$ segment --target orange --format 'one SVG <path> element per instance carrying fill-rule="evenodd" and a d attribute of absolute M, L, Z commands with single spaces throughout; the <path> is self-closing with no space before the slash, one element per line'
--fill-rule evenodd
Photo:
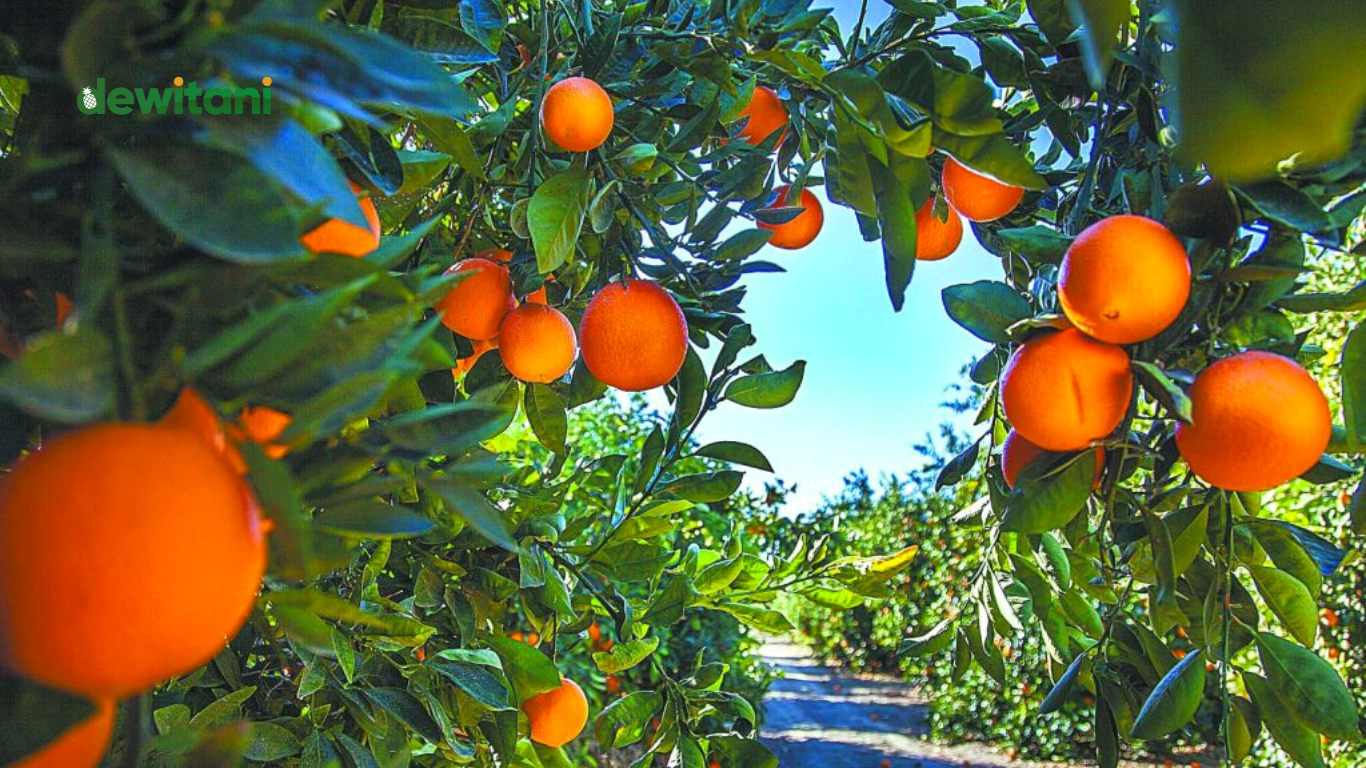
<path fill-rule="evenodd" d="M 488 340 L 497 336 L 501 322 L 516 304 L 509 273 L 506 267 L 485 258 L 475 257 L 458 262 L 444 273 L 466 275 L 437 304 L 436 309 L 441 313 L 442 323 L 452 331 L 472 340 Z"/>
<path fill-rule="evenodd" d="M 587 631 L 588 638 L 595 643 L 600 640 L 602 636 L 602 631 L 600 626 L 595 622 L 590 625 Z"/>
<path fill-rule="evenodd" d="M 605 90 L 593 80 L 583 77 L 569 77 L 553 85 L 546 93 L 541 104 L 540 119 L 543 132 L 557 147 L 573 152 L 586 152 L 601 146 L 611 133 L 614 122 L 613 104 Z"/>
<path fill-rule="evenodd" d="M 1182 311 L 1190 294 L 1191 270 L 1186 252 L 1180 241 L 1162 224 L 1142 216 L 1116 215 L 1102 220 L 1085 229 L 1066 251 L 1059 271 L 1058 296 L 1061 307 L 1073 325 L 1094 338 L 1114 344 L 1132 344 L 1152 338 L 1169 326 Z"/>
<path fill-rule="evenodd" d="M 950 156 L 945 164 L 941 178 L 942 187 L 949 204 L 967 219 L 977 222 L 992 221 L 1003 217 L 1015 209 L 1022 199 L 1024 192 L 1023 188 L 1005 184 L 989 176 L 970 169 Z"/>
<path fill-rule="evenodd" d="M 247 467 L 235 445 L 228 437 L 217 411 L 196 391 L 187 387 L 182 390 L 173 407 L 162 416 L 158 424 L 163 427 L 184 430 L 199 437 L 224 459 L 237 475 L 246 474 Z"/>
<path fill-rule="evenodd" d="M 55 302 L 56 324 L 59 327 L 63 326 L 67 318 L 74 307 L 73 303 L 67 295 L 59 291 L 55 295 Z"/>
<path fill-rule="evenodd" d="M 473 340 L 473 351 L 470 356 L 458 359 L 456 367 L 452 369 L 453 374 L 457 379 L 467 374 L 486 352 L 497 349 L 499 345 L 497 337 L 489 340 Z"/>
<path fill-rule="evenodd" d="M 549 383 L 562 377 L 572 367 L 577 351 L 575 332 L 572 323 L 557 309 L 538 303 L 527 303 L 509 312 L 502 323 L 499 335 L 499 353 L 504 364 L 514 377 L 524 382 Z"/>
<path fill-rule="evenodd" d="M 1294 361 L 1269 352 L 1247 351 L 1219 361 L 1202 370 L 1189 391 L 1192 407 L 1192 424 L 1179 424 L 1176 433 L 1177 448 L 1194 473 L 1212 485 L 1231 491 L 1264 491 L 1292 480 L 1315 465 L 1330 441 L 1332 426 L 1329 405 L 1315 380 Z"/>
<path fill-rule="evenodd" d="M 513 256 L 512 252 L 505 249 L 496 248 L 476 252 L 475 257 L 489 260 L 497 263 L 506 265 L 511 262 Z"/>
<path fill-rule="evenodd" d="M 1011 430 L 1004 441 L 1002 456 L 1002 469 L 1007 486 L 1013 489 L 1021 472 L 1036 460 L 1048 454 L 1049 452 L 1024 438 L 1016 430 Z M 1096 473 L 1093 488 L 1099 486 L 1103 469 L 1105 454 L 1103 449 L 1094 450 Z"/>
<path fill-rule="evenodd" d="M 1112 432 L 1121 422 L 1128 408 L 1133 385 L 1128 356 L 1122 348 L 1094 340 L 1074 328 L 1033 337 L 1011 355 L 1001 376 L 1001 396 L 1006 417 L 1021 436 L 1047 450 L 1062 452 L 1079 450 Z"/>
<path fill-rule="evenodd" d="M 522 704 L 522 710 L 527 715 L 530 725 L 532 741 L 553 748 L 559 748 L 578 737 L 586 725 L 588 717 L 588 706 L 586 697 L 581 688 L 572 681 L 562 677 L 562 682 L 559 688 L 533 696 Z"/>
<path fill-rule="evenodd" d="M 367 196 L 360 198 L 359 205 L 369 228 L 363 228 L 340 219 L 330 219 L 301 237 L 301 242 L 311 253 L 334 253 L 360 258 L 372 252 L 379 246 L 381 231 L 380 220 L 373 200 Z M 359 195 L 363 189 L 353 182 L 349 182 L 352 192 Z"/>
<path fill-rule="evenodd" d="M 245 503 L 241 480 L 203 440 L 184 430 L 129 423 L 110 423 L 67 433 L 18 461 L 0 489 L 0 666 L 44 684 L 89 696 L 122 698 L 202 666 L 221 650 L 250 614 L 265 566 L 266 548 L 263 524 L 254 505 Z"/>
<path fill-rule="evenodd" d="M 748 120 L 735 136 L 753 145 L 761 144 L 775 132 L 783 129 L 787 126 L 789 115 L 785 107 L 775 91 L 765 86 L 756 86 L 746 107 L 739 113 L 738 118 Z M 780 145 L 785 138 L 785 134 L 777 140 Z"/>
<path fill-rule="evenodd" d="M 621 690 L 622 686 L 620 678 L 614 675 L 607 675 L 605 682 L 606 690 L 612 694 L 618 694 Z"/>
<path fill-rule="evenodd" d="M 772 224 L 760 221 L 757 225 L 774 233 L 767 242 L 771 245 L 785 249 L 793 250 L 802 248 L 811 243 L 819 233 L 823 225 L 823 210 L 818 198 L 808 189 L 803 189 L 798 204 L 804 210 L 794 218 L 781 224 Z M 771 207 L 775 208 L 793 205 L 787 199 L 790 187 L 785 186 L 776 190 L 777 198 Z"/>
<path fill-rule="evenodd" d="M 66 730 L 53 741 L 38 751 L 10 765 L 9 768 L 95 768 L 104 757 L 109 745 L 114 725 L 114 705 L 108 698 L 95 701 L 96 710 L 90 717 Z"/>
<path fill-rule="evenodd" d="M 917 242 L 916 255 L 917 260 L 934 261 L 940 260 L 954 253 L 961 243 L 965 231 L 960 214 L 949 206 L 947 219 L 943 222 L 936 217 L 933 210 L 935 198 L 931 197 L 919 210 L 915 217 Z"/>
<path fill-rule="evenodd" d="M 290 453 L 288 445 L 273 442 L 285 432 L 292 422 L 291 416 L 275 409 L 264 406 L 253 406 L 244 408 L 238 420 L 238 428 L 239 440 L 251 442 L 263 446 L 263 452 L 270 458 L 279 460 Z"/>
<path fill-rule="evenodd" d="M 671 295 L 655 283 L 629 278 L 624 282 L 615 281 L 602 288 L 591 300 L 581 319 L 579 333 L 583 358 L 590 371 L 600 382 L 626 391 L 642 391 L 661 386 L 674 378 L 681 368 L 688 350 L 688 327 L 682 311 Z"/>
<path fill-rule="evenodd" d="M 517 642 L 526 642 L 526 634 L 520 631 L 515 630 L 507 635 L 508 638 Z"/>

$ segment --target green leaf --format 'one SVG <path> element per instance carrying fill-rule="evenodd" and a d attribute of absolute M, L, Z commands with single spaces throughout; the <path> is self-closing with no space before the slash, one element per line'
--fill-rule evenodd
<path fill-rule="evenodd" d="M 732 441 L 719 441 L 707 445 L 697 450 L 694 455 L 700 457 L 710 458 L 751 467 L 772 473 L 773 468 L 763 453 L 756 448 L 745 443 Z"/>
<path fill-rule="evenodd" d="M 1266 633 L 1258 633 L 1256 639 L 1260 659 L 1267 679 L 1287 705 L 1292 716 L 1304 725 L 1332 739 L 1356 741 L 1362 738 L 1358 729 L 1358 715 L 1354 699 L 1338 672 L 1326 661 L 1312 651 L 1283 638 Z"/>
<path fill-rule="evenodd" d="M 221 150 L 177 142 L 159 142 L 153 149 L 109 149 L 109 156 L 135 198 L 171 232 L 211 255 L 236 263 L 263 263 L 304 256 L 305 251 L 299 240 L 301 228 L 294 208 L 279 190 L 275 181 L 241 158 Z"/>
<path fill-rule="evenodd" d="M 440 675 L 484 706 L 494 710 L 509 710 L 514 709 L 508 698 L 508 691 L 503 682 L 484 665 L 438 657 L 424 662 L 424 666 L 434 670 Z"/>
<path fill-rule="evenodd" d="M 1319 204 L 1298 188 L 1279 180 L 1270 180 L 1233 188 L 1239 197 L 1247 202 L 1267 219 L 1299 231 L 1311 233 L 1332 229 L 1332 223 L 1328 215 Z"/>
<path fill-rule="evenodd" d="M 1039 476 L 1038 472 L 1049 472 L 1048 468 L 1039 468 L 1040 462 L 1033 463 L 1022 472 L 1017 484 L 1008 497 L 1001 525 L 1003 530 L 1024 533 L 1042 533 L 1062 527 L 1072 520 L 1084 507 L 1093 487 L 1096 469 L 1093 455 L 1088 451 L 1080 454 L 1058 470 Z"/>
<path fill-rule="evenodd" d="M 864 597 L 846 589 L 834 589 L 818 586 L 810 586 L 798 589 L 798 594 L 816 605 L 836 611 L 845 611 L 861 606 L 866 602 Z"/>
<path fill-rule="evenodd" d="M 1084 652 L 1077 655 L 1054 685 L 1039 707 L 1038 712 L 1042 714 L 1048 714 L 1058 711 L 1069 699 L 1076 680 L 1083 666 L 1089 659 L 1089 654 Z"/>
<path fill-rule="evenodd" d="M 547 448 L 562 456 L 568 453 L 567 439 L 568 433 L 568 425 L 566 409 L 563 401 L 553 388 L 546 384 L 532 383 L 527 385 L 524 400 L 524 408 L 529 423 L 538 440 Z"/>
<path fill-rule="evenodd" d="M 1340 293 L 1302 293 L 1282 297 L 1276 302 L 1279 307 L 1288 311 L 1299 313 L 1305 313 L 1325 311 L 1338 312 L 1352 312 L 1366 309 L 1366 281 L 1362 281 L 1348 291 Z"/>
<path fill-rule="evenodd" d="M 1322 742 L 1319 734 L 1304 726 L 1294 715 L 1293 705 L 1283 698 L 1275 684 L 1253 673 L 1245 672 L 1242 677 L 1245 686 L 1261 717 L 1262 722 L 1280 747 L 1296 762 L 1304 768 L 1325 768 L 1322 753 Z"/>
<path fill-rule="evenodd" d="M 898 153 L 891 153 L 889 157 L 890 167 L 872 159 L 869 163 L 879 224 L 882 231 L 881 241 L 884 259 L 885 282 L 894 311 L 903 309 L 906 290 L 911 280 L 916 263 L 916 210 L 930 194 L 929 165 L 923 158 L 910 158 Z"/>
<path fill-rule="evenodd" d="M 981 439 L 973 442 L 961 452 L 945 463 L 936 478 L 935 485 L 936 490 L 956 485 L 976 466 L 980 452 Z"/>
<path fill-rule="evenodd" d="M 1088 76 L 1093 88 L 1103 90 L 1117 36 L 1130 19 L 1130 0 L 1068 0 L 1067 4 L 1073 18 L 1082 29 L 1082 51 Z"/>
<path fill-rule="evenodd" d="M 253 722 L 249 727 L 248 742 L 244 756 L 247 760 L 272 764 L 297 754 L 302 750 L 302 744 L 298 737 L 282 726 L 271 722 Z"/>
<path fill-rule="evenodd" d="M 747 626 L 771 634 L 782 634 L 790 631 L 795 628 L 791 621 L 782 613 L 778 611 L 748 604 L 733 602 L 724 602 L 715 607 L 734 616 Z"/>
<path fill-rule="evenodd" d="M 1074 239 L 1054 229 L 1041 225 L 1033 225 L 1028 227 L 999 229 L 995 234 L 1010 251 L 1017 253 L 1036 263 L 1059 263 Z"/>
<path fill-rule="evenodd" d="M 475 489 L 455 481 L 443 479 L 426 478 L 421 481 L 422 485 L 442 498 L 449 509 L 462 517 L 473 528 L 490 541 L 509 551 L 515 551 L 519 548 L 512 537 L 510 524 L 502 512 L 490 503 L 484 494 Z"/>
<path fill-rule="evenodd" d="M 539 271 L 543 274 L 548 274 L 566 262 L 574 251 L 592 194 L 589 177 L 583 168 L 576 166 L 544 181 L 533 194 L 528 212 L 528 225 L 536 254 Z"/>
<path fill-rule="evenodd" d="M 598 669 L 607 674 L 616 674 L 633 668 L 648 658 L 660 646 L 658 637 L 643 638 L 615 644 L 609 652 L 593 652 L 593 660 Z"/>
<path fill-rule="evenodd" d="M 1119 737 L 1118 726 L 1107 696 L 1103 694 L 1097 697 L 1095 715 L 1097 768 L 1117 768 L 1119 760 Z"/>
<path fill-rule="evenodd" d="M 1181 0 L 1175 3 L 1177 37 L 1175 74 L 1179 101 L 1178 119 L 1179 147 L 1189 161 L 1206 163 L 1214 176 L 1236 180 L 1272 176 L 1279 162 L 1300 153 L 1301 163 L 1331 160 L 1346 151 L 1366 100 L 1366 17 L 1355 0 L 1311 0 L 1289 4 L 1275 0 L 1249 0 L 1234 4 Z"/>
<path fill-rule="evenodd" d="M 239 719 L 239 712 L 243 704 L 253 696 L 257 689 L 253 686 L 248 686 L 225 694 L 203 708 L 190 720 L 190 727 L 197 729 L 208 729 L 229 724 Z"/>
<path fill-rule="evenodd" d="M 10 765 L 46 746 L 68 730 L 93 716 L 96 710 L 93 703 L 81 697 L 46 687 L 0 672 L 0 722 L 4 722 L 4 728 L 0 728 L 0 764 Z"/>
<path fill-rule="evenodd" d="M 1344 425 L 1347 432 L 1348 440 L 1355 443 L 1366 443 L 1366 321 L 1356 325 L 1348 335 L 1344 344 L 1339 368 L 1341 381 Z"/>
<path fill-rule="evenodd" d="M 0 396 L 21 410 L 39 418 L 70 424 L 94 421 L 111 413 L 115 407 L 113 353 L 107 338 L 93 330 L 84 327 L 71 334 L 57 331 L 40 334 L 32 339 L 23 353 L 0 368 Z"/>
<path fill-rule="evenodd" d="M 1020 149 L 1013 144 L 1002 134 L 966 137 L 935 130 L 934 145 L 946 152 L 970 168 L 990 176 L 1004 183 L 1028 189 L 1044 189 L 1047 184 Z"/>
<path fill-rule="evenodd" d="M 1292 635 L 1303 644 L 1312 645 L 1317 634 L 1318 616 L 1317 605 L 1308 587 L 1298 579 L 1279 569 L 1248 565 L 1248 569 L 1259 592 L 1273 612 Z"/>
<path fill-rule="evenodd" d="M 444 740 L 442 729 L 417 699 L 406 690 L 398 688 L 378 687 L 360 689 L 361 694 L 378 708 L 386 712 L 428 741 L 434 744 L 441 744 Z"/>
<path fill-rule="evenodd" d="M 802 383 L 806 362 L 799 360 L 784 370 L 747 375 L 734 380 L 727 386 L 724 396 L 727 400 L 750 408 L 778 408 L 786 405 L 794 399 Z"/>
<path fill-rule="evenodd" d="M 1163 738 L 1191 721 L 1203 697 L 1206 671 L 1203 650 L 1190 653 L 1168 672 L 1150 694 L 1137 715 L 1132 730 L 1132 735 L 1136 738 L 1151 740 Z"/>
<path fill-rule="evenodd" d="M 1234 764 L 1241 764 L 1250 753 L 1253 745 L 1260 736 L 1262 720 L 1256 709 L 1249 700 L 1240 696 L 1232 696 L 1231 700 L 1234 706 L 1230 711 L 1228 727 L 1229 754 Z"/>
<path fill-rule="evenodd" d="M 914 656 L 927 656 L 937 654 L 947 649 L 953 641 L 955 636 L 953 619 L 945 619 L 923 634 L 907 638 L 898 650 L 899 654 Z"/>
<path fill-rule="evenodd" d="M 666 484 L 660 491 L 672 493 L 689 501 L 703 503 L 720 501 L 729 497 L 738 489 L 743 478 L 743 473 L 738 471 L 726 470 L 717 472 L 701 473 L 680 477 Z"/>
<path fill-rule="evenodd" d="M 994 343 L 1004 343 L 1010 340 L 1007 331 L 1013 324 L 1033 316 L 1028 302 L 1016 290 L 1001 282 L 985 280 L 967 284 L 952 285 L 943 289 L 942 294 L 945 309 L 953 320 L 978 338 Z"/>
<path fill-rule="evenodd" d="M 371 499 L 352 501 L 329 507 L 318 514 L 313 523 L 323 530 L 370 539 L 401 539 L 422 536 L 434 528 L 434 523 L 423 515 L 406 508 Z"/>
<path fill-rule="evenodd" d="M 601 711 L 595 721 L 594 732 L 598 742 L 605 750 L 629 746 L 638 742 L 645 736 L 647 727 L 653 717 L 657 715 L 664 701 L 658 693 L 651 691 L 643 691 L 630 694 L 610 704 Z"/>
<path fill-rule="evenodd" d="M 1130 365 L 1138 374 L 1143 387 L 1177 419 L 1187 424 L 1192 423 L 1192 404 L 1190 399 L 1182 388 L 1178 385 L 1163 371 L 1155 365 L 1147 361 L 1133 360 Z"/>
<path fill-rule="evenodd" d="M 502 668 L 510 683 L 519 704 L 538 694 L 559 688 L 561 684 L 561 675 L 553 661 L 538 649 L 526 643 L 508 638 L 499 637 L 488 640 L 489 644 L 502 661 Z"/>

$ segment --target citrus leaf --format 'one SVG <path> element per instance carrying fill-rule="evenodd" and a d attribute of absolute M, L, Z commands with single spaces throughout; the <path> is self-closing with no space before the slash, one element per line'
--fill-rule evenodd
<path fill-rule="evenodd" d="M 1032 314 L 1029 304 L 1018 292 L 1006 284 L 995 281 L 979 281 L 974 283 L 949 286 L 942 290 L 943 303 L 950 317 L 961 326 L 982 340 L 994 343 L 1004 343 L 1010 340 L 1007 330 L 1017 322 L 1029 318 Z"/>
<path fill-rule="evenodd" d="M 544 181 L 533 194 L 527 213 L 528 227 L 535 250 L 539 272 L 548 274 L 565 263 L 574 251 L 592 195 L 590 180 L 584 168 L 576 166 Z"/>
<path fill-rule="evenodd" d="M 750 408 L 778 408 L 786 405 L 794 399 L 803 381 L 806 361 L 798 360 L 784 370 L 747 375 L 733 381 L 727 386 L 724 396 L 727 400 Z"/>
<path fill-rule="evenodd" d="M 647 659 L 659 646 L 659 637 L 650 637 L 615 644 L 610 651 L 593 653 L 593 660 L 598 669 L 607 674 L 616 674 L 631 669 Z"/>
<path fill-rule="evenodd" d="M 772 472 L 773 468 L 763 453 L 756 448 L 745 443 L 733 441 L 719 441 L 707 445 L 697 450 L 694 455 L 700 457 L 710 458 L 751 467 L 765 471 Z"/>
<path fill-rule="evenodd" d="M 1280 747 L 1303 768 L 1324 768 L 1321 737 L 1311 729 L 1304 726 L 1293 714 L 1293 705 L 1281 697 L 1276 686 L 1266 679 L 1251 673 L 1244 673 L 1242 677 L 1245 686 L 1261 717 L 1262 722 Z"/>
<path fill-rule="evenodd" d="M 1188 723 L 1193 717 L 1203 697 L 1206 670 L 1203 651 L 1191 652 L 1168 672 L 1150 694 L 1137 715 L 1132 730 L 1132 735 L 1136 738 L 1151 740 L 1163 738 Z"/>
<path fill-rule="evenodd" d="M 1283 638 L 1266 633 L 1258 633 L 1256 639 L 1259 655 L 1266 677 L 1287 706 L 1291 715 L 1305 726 L 1332 739 L 1356 741 L 1362 738 L 1358 729 L 1358 715 L 1354 699 L 1338 672 L 1326 661 L 1312 651 Z M 1269 716 L 1266 724 L 1272 725 Z"/>

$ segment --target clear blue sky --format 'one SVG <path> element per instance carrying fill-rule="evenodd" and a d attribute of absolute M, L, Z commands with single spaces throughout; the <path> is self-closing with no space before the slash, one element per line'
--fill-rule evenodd
<path fill-rule="evenodd" d="M 851 210 L 831 204 L 818 189 L 827 216 L 823 230 L 813 245 L 796 252 L 768 248 L 761 256 L 784 266 L 788 272 L 749 276 L 745 311 L 758 339 L 757 349 L 777 368 L 800 358 L 808 361 L 805 383 L 794 403 L 779 410 L 754 410 L 726 404 L 706 419 L 698 433 L 701 441 L 740 440 L 756 446 L 768 456 L 778 476 L 799 487 L 786 509 L 790 515 L 808 510 L 841 489 L 843 476 L 863 467 L 874 479 L 885 473 L 903 474 L 919 461 L 912 447 L 951 415 L 941 407 L 947 386 L 958 379 L 961 367 L 985 351 L 988 346 L 954 324 L 944 313 L 940 292 L 947 285 L 1001 276 L 1000 261 L 980 248 L 969 232 L 960 250 L 944 261 L 918 264 L 903 312 L 893 313 L 885 288 L 880 244 L 863 242 Z M 834 4 L 841 27 L 848 33 L 858 15 L 859 3 L 842 0 Z M 867 24 L 875 24 L 887 15 L 884 0 L 871 0 Z M 761 488 L 767 474 L 749 471 L 750 488 Z"/>

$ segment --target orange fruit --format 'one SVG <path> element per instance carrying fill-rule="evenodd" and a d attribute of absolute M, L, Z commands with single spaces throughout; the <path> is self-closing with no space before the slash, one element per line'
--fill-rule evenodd
<path fill-rule="evenodd" d="M 1041 448 L 1059 452 L 1079 450 L 1112 432 L 1121 422 L 1128 408 L 1134 384 L 1127 353 L 1121 347 L 1094 340 L 1074 328 L 1034 337 L 1017 349 L 1005 366 L 1001 378 L 1001 397 L 1007 419 L 1019 434 Z"/>
<path fill-rule="evenodd" d="M 551 86 L 543 98 L 540 111 L 541 126 L 545 134 L 556 146 L 571 152 L 586 152 L 601 146 L 611 133 L 614 122 L 613 104 L 605 90 L 593 80 L 583 77 L 569 77 Z"/>
<path fill-rule="evenodd" d="M 960 214 L 950 206 L 946 221 L 940 221 L 933 213 L 935 198 L 931 197 L 918 211 L 915 217 L 917 242 L 916 255 L 917 260 L 934 261 L 940 260 L 954 253 L 961 243 L 964 233 L 964 227 Z"/>
<path fill-rule="evenodd" d="M 499 343 L 497 337 L 487 340 L 473 340 L 473 352 L 469 356 L 457 359 L 457 365 L 452 371 L 455 378 L 459 378 L 467 374 L 485 353 L 499 348 Z"/>
<path fill-rule="evenodd" d="M 111 423 L 66 433 L 18 461 L 0 488 L 0 666 L 50 686 L 91 696 L 116 697 L 128 696 L 203 665 L 222 649 L 250 614 L 265 566 L 266 548 L 263 523 L 254 505 L 246 502 L 240 479 L 210 446 L 188 431 L 141 424 Z"/>
<path fill-rule="evenodd" d="M 785 107 L 775 91 L 765 86 L 756 86 L 749 101 L 739 114 L 737 119 L 747 119 L 746 123 L 735 136 L 752 145 L 761 144 L 775 132 L 786 128 L 789 116 Z M 784 136 L 778 139 L 780 145 L 785 137 L 785 130 Z"/>
<path fill-rule="evenodd" d="M 767 243 L 780 248 L 792 250 L 803 248 L 811 243 L 819 233 L 823 225 L 823 210 L 818 198 L 808 189 L 803 189 L 798 204 L 804 210 L 794 218 L 781 224 L 772 224 L 760 221 L 757 226 L 774 232 Z M 776 208 L 792 205 L 787 199 L 790 187 L 784 186 L 777 190 L 777 198 L 771 207 Z"/>
<path fill-rule="evenodd" d="M 559 748 L 578 737 L 586 725 L 588 717 L 588 705 L 586 697 L 581 688 L 571 680 L 562 677 L 562 682 L 559 688 L 533 696 L 522 704 L 522 710 L 527 715 L 530 725 L 532 741 L 553 748 Z"/>
<path fill-rule="evenodd" d="M 1006 216 L 1018 206 L 1024 194 L 1023 188 L 1005 184 L 987 175 L 974 171 L 950 156 L 945 164 L 941 178 L 941 182 L 944 193 L 951 206 L 966 218 L 976 222 L 992 221 Z"/>
<path fill-rule="evenodd" d="M 484 259 L 505 265 L 511 262 L 513 255 L 511 251 L 499 248 L 494 248 L 476 252 L 475 257 Z"/>
<path fill-rule="evenodd" d="M 59 327 L 63 326 L 67 318 L 74 307 L 74 305 L 70 298 L 59 290 L 55 295 L 55 302 L 56 324 Z"/>
<path fill-rule="evenodd" d="M 525 642 L 529 645 L 534 646 L 539 646 L 541 642 L 541 637 L 538 633 L 532 632 L 526 636 Z"/>
<path fill-rule="evenodd" d="M 514 631 L 508 634 L 508 638 L 515 641 L 520 642 L 526 642 L 526 636 L 523 632 L 514 630 Z"/>
<path fill-rule="evenodd" d="M 620 678 L 614 675 L 608 675 L 605 682 L 606 689 L 609 693 L 616 694 L 621 691 L 622 686 Z"/>
<path fill-rule="evenodd" d="M 246 474 L 247 467 L 235 445 L 229 438 L 217 411 L 196 391 L 187 387 L 182 390 L 172 408 L 163 415 L 158 423 L 162 427 L 185 430 L 201 439 L 226 461 L 236 474 Z"/>
<path fill-rule="evenodd" d="M 572 323 L 558 310 L 543 304 L 527 303 L 509 312 L 503 321 L 499 334 L 499 353 L 504 364 L 513 376 L 524 382 L 549 383 L 562 377 L 572 366 L 577 353 L 575 332 Z"/>
<path fill-rule="evenodd" d="M 436 308 L 441 314 L 441 322 L 450 330 L 472 340 L 488 340 L 498 335 L 500 325 L 504 318 L 516 305 L 509 273 L 506 267 L 485 258 L 476 257 L 460 261 L 447 270 L 445 274 L 466 274 L 437 304 Z"/>
<path fill-rule="evenodd" d="M 46 746 L 15 763 L 10 764 L 9 768 L 93 768 L 100 764 L 108 749 L 114 725 L 114 704 L 108 699 L 95 700 L 96 710 L 89 718 L 71 727 Z"/>
<path fill-rule="evenodd" d="M 289 454 L 289 446 L 273 442 L 283 434 L 292 422 L 291 416 L 278 410 L 264 406 L 251 406 L 243 409 L 237 423 L 239 439 L 261 445 L 265 454 L 271 459 L 280 459 Z"/>
<path fill-rule="evenodd" d="M 602 288 L 591 300 L 582 317 L 579 328 L 579 336 L 583 358 L 588 368 L 599 381 L 625 391 L 642 391 L 661 386 L 674 378 L 681 368 L 688 350 L 688 327 L 682 311 L 671 295 L 654 282 L 629 279 L 624 282 L 615 281 Z"/>
<path fill-rule="evenodd" d="M 1013 489 L 1021 472 L 1037 459 L 1050 453 L 1022 436 L 1013 429 L 1008 434 L 1003 444 L 1002 461 L 1002 469 L 1007 486 Z M 1095 461 L 1095 478 L 1093 488 L 1099 486 L 1104 465 L 1105 453 L 1103 448 L 1099 448 L 1094 451 Z"/>
<path fill-rule="evenodd" d="M 1188 392 L 1192 403 L 1192 424 L 1179 424 L 1176 433 L 1176 445 L 1192 471 L 1213 486 L 1232 491 L 1264 491 L 1292 480 L 1315 465 L 1330 441 L 1332 426 L 1329 404 L 1315 380 L 1293 360 L 1268 352 L 1248 351 L 1220 360 L 1201 372 Z"/>
<path fill-rule="evenodd" d="M 595 622 L 587 629 L 588 638 L 592 641 L 596 642 L 601 639 L 602 635 L 601 627 Z"/>
<path fill-rule="evenodd" d="M 363 228 L 340 219 L 330 219 L 302 236 L 301 242 L 311 253 L 334 253 L 360 258 L 372 252 L 379 246 L 381 231 L 380 219 L 373 200 L 367 196 L 360 198 L 358 202 L 368 226 Z M 349 182 L 352 192 L 359 195 L 363 189 L 353 182 Z"/>
<path fill-rule="evenodd" d="M 1186 252 L 1180 241 L 1163 224 L 1141 216 L 1118 215 L 1106 218 L 1085 229 L 1066 251 L 1059 271 L 1058 296 L 1061 307 L 1073 325 L 1094 338 L 1114 344 L 1132 344 L 1152 338 L 1169 326 L 1182 311 L 1190 294 L 1191 270 Z"/>

